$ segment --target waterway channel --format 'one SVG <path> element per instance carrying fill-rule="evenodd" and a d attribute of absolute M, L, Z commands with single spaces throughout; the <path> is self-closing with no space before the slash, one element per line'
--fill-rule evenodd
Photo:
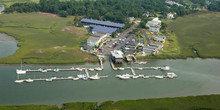
<path fill-rule="evenodd" d="M 6 65 L 0 65 L 0 105 L 35 104 L 55 104 L 59 105 L 66 102 L 89 101 L 93 101 L 102 102 L 107 100 L 111 100 L 118 101 L 116 100 L 135 99 L 153 98 L 186 96 L 199 95 L 216 94 L 220 94 L 220 87 L 219 89 L 220 81 L 220 60 L 214 59 L 189 59 L 185 60 L 148 60 L 148 63 L 144 65 L 132 64 L 125 64 L 121 66 L 137 66 L 141 67 L 146 66 L 156 66 L 169 65 L 172 69 L 169 71 L 175 72 L 179 77 L 175 79 L 153 79 L 155 78 L 147 79 L 140 78 L 138 79 L 120 80 L 114 76 L 117 74 L 131 73 L 131 70 L 118 70 L 116 71 L 112 69 L 108 61 L 104 62 L 104 71 L 94 71 L 89 73 L 92 75 L 96 74 L 97 72 L 101 75 L 107 75 L 110 77 L 97 80 L 79 80 L 75 81 L 71 80 L 59 80 L 50 82 L 40 81 L 36 81 L 32 83 L 25 83 L 17 84 L 13 82 L 16 80 L 16 76 L 15 69 L 20 68 L 20 66 Z M 84 72 L 74 71 L 64 71 L 59 73 L 50 72 L 46 73 L 30 72 L 25 75 L 20 75 L 20 78 L 39 78 L 55 76 L 60 77 L 74 76 Z M 34 69 L 41 68 L 53 68 L 88 67 L 98 67 L 100 64 L 84 64 L 80 65 L 51 66 L 24 65 L 24 68 Z M 166 73 L 166 71 L 156 70 L 135 70 L 136 74 L 157 75 Z"/>

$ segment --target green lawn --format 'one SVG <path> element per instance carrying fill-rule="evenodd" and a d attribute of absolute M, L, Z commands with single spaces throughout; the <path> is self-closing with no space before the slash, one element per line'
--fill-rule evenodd
<path fill-rule="evenodd" d="M 98 107 L 97 102 L 83 102 L 67 103 L 63 104 L 62 108 L 58 109 L 58 107 L 54 105 L 27 105 L 18 106 L 12 105 L 4 106 L 0 106 L 0 110 L 220 110 L 220 95 L 206 95 L 202 96 L 190 96 L 186 97 L 168 98 L 145 99 L 135 100 L 123 100 L 115 102 L 111 101 L 102 102 Z"/>
<path fill-rule="evenodd" d="M 174 32 L 177 37 L 179 44 L 181 48 L 181 55 L 185 57 L 200 57 L 205 58 L 209 57 L 220 58 L 220 13 L 216 13 L 211 12 L 207 13 L 203 13 L 185 16 L 186 17 L 180 17 L 175 20 L 168 25 L 169 30 Z M 193 49 L 197 50 L 198 54 L 198 56 L 193 50 Z"/>
<path fill-rule="evenodd" d="M 0 32 L 6 33 L 14 37 L 19 40 L 18 44 L 20 47 L 16 52 L 16 53 L 8 57 L 0 59 L 0 63 L 19 63 L 23 58 L 23 62 L 30 63 L 39 63 L 37 64 L 44 63 L 79 63 L 89 61 L 96 61 L 96 57 L 90 55 L 79 50 L 81 44 L 86 41 L 89 36 L 84 28 L 76 28 L 71 26 L 67 26 L 73 19 L 73 17 L 64 18 L 48 16 L 35 13 L 28 13 L 26 14 L 6 14 L 0 15 Z M 72 31 L 70 32 L 62 31 L 67 27 L 71 27 Z"/>

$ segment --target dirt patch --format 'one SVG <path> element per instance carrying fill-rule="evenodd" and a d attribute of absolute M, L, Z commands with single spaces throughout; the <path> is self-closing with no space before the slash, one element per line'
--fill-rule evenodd
<path fill-rule="evenodd" d="M 82 55 L 85 56 L 86 61 L 87 60 L 94 60 L 94 57 L 90 56 L 91 55 L 86 54 L 79 50 L 75 48 L 73 48 L 73 50 Z"/>
<path fill-rule="evenodd" d="M 62 31 L 71 32 L 69 33 L 74 33 L 78 36 L 83 36 L 85 34 L 84 31 L 76 29 L 72 28 L 74 27 L 68 26 L 63 29 L 62 30 Z"/>
<path fill-rule="evenodd" d="M 37 14 L 49 16 L 56 18 L 58 18 L 60 17 L 56 14 L 47 13 L 43 12 L 37 12 Z"/>

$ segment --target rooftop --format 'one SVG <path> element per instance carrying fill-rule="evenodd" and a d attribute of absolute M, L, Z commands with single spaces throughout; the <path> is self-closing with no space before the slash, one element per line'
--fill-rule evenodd
<path fill-rule="evenodd" d="M 117 23 L 102 21 L 96 20 L 84 18 L 80 21 L 83 22 L 95 24 L 108 26 L 115 27 L 122 28 L 126 25 L 124 24 Z"/>
<path fill-rule="evenodd" d="M 113 50 L 115 51 L 111 51 L 112 56 L 116 58 L 123 58 L 123 52 L 119 50 Z"/>
<path fill-rule="evenodd" d="M 101 26 L 93 25 L 91 25 L 89 26 L 93 28 L 92 31 L 99 32 L 99 33 L 103 33 L 112 34 L 112 33 L 117 31 L 117 28 L 113 28 Z"/>

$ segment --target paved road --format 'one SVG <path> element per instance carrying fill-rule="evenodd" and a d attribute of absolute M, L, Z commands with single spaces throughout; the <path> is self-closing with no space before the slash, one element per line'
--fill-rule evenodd
<path fill-rule="evenodd" d="M 143 29 L 142 31 L 147 41 L 147 44 L 150 44 L 150 40 L 146 33 L 146 30 Z"/>

